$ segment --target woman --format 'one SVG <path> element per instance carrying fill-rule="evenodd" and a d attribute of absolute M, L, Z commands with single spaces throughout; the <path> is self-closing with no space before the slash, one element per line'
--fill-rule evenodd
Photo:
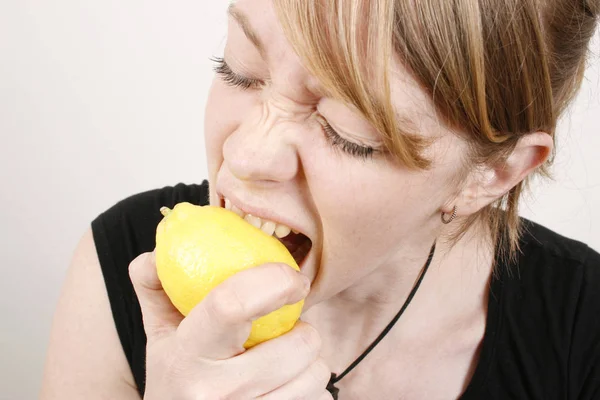
<path fill-rule="evenodd" d="M 585 245 L 518 218 L 518 204 L 524 185 L 533 174 L 546 173 L 553 150 L 557 120 L 580 85 L 589 44 L 600 13 L 599 0 L 414 0 L 331 1 L 289 0 L 241 0 L 229 8 L 229 34 L 223 58 L 216 59 L 216 76 L 207 106 L 205 129 L 210 185 L 178 185 L 139 194 L 122 201 L 98 217 L 77 248 L 56 315 L 42 393 L 42 399 L 431 399 L 600 399 L 600 255 Z M 235 275 L 217 288 L 184 319 L 173 307 L 157 279 L 152 251 L 160 207 L 184 201 L 228 207 L 269 233 L 284 239 L 302 265 L 300 274 L 285 265 L 268 264 Z M 245 351 L 243 347 L 252 319 L 305 297 L 303 319 L 287 334 Z"/>

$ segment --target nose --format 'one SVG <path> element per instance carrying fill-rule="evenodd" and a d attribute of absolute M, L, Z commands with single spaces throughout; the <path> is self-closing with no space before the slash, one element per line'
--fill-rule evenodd
<path fill-rule="evenodd" d="M 265 103 L 255 109 L 225 141 L 223 149 L 224 162 L 234 176 L 241 180 L 259 182 L 282 182 L 291 180 L 297 175 L 299 167 L 298 152 L 293 137 L 302 126 L 297 114 L 293 115 L 271 104 Z"/>

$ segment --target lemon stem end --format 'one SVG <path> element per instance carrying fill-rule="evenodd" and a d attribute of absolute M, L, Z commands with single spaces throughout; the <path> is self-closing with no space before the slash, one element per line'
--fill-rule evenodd
<path fill-rule="evenodd" d="M 160 211 L 163 216 L 166 217 L 173 211 L 167 207 L 164 206 L 160 208 Z"/>

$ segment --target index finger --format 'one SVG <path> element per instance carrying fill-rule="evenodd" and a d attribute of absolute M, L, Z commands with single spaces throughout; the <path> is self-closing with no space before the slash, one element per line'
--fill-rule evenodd
<path fill-rule="evenodd" d="M 190 313 L 181 323 L 177 332 L 184 348 L 192 354 L 197 356 L 215 360 L 228 359 L 245 351 L 243 345 L 248 338 L 252 321 L 282 307 L 287 304 L 294 304 L 301 300 L 309 293 L 310 280 L 286 264 L 265 264 L 235 274 L 213 289 Z"/>

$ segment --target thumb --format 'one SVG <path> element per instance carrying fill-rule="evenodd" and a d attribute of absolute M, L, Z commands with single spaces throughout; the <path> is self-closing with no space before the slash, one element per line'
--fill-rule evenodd
<path fill-rule="evenodd" d="M 156 339 L 175 331 L 184 317 L 173 305 L 164 290 L 158 277 L 156 268 L 155 255 L 154 251 L 147 253 L 142 253 L 131 262 L 129 266 L 129 275 L 141 307 L 145 332 L 149 341 Z"/>

